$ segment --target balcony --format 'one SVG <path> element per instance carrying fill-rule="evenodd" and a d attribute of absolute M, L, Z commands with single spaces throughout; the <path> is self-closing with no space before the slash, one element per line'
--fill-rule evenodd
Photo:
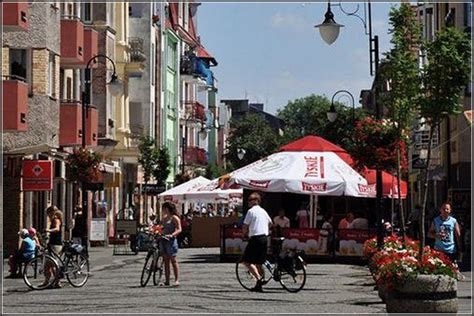
<path fill-rule="evenodd" d="M 28 8 L 29 4 L 26 2 L 22 3 L 3 3 L 3 27 L 4 31 L 28 31 L 29 26 L 28 19 Z"/>
<path fill-rule="evenodd" d="M 86 123 L 86 140 L 85 142 L 87 146 L 97 146 L 98 134 L 98 111 L 96 107 L 94 106 L 89 106 L 87 110 Z"/>
<path fill-rule="evenodd" d="M 88 60 L 84 61 L 84 25 L 79 18 L 75 17 L 67 16 L 63 16 L 61 20 L 61 65 L 67 67 L 72 68 L 81 67 Z"/>
<path fill-rule="evenodd" d="M 60 106 L 60 125 L 59 142 L 61 146 L 74 146 L 81 145 L 82 141 L 82 105 L 80 101 L 72 100 L 62 100 Z"/>
<path fill-rule="evenodd" d="M 88 27 L 87 26 L 84 30 L 84 51 L 83 64 L 81 64 L 85 67 L 87 63 L 90 59 L 98 54 L 98 32 L 92 28 Z M 98 64 L 99 63 L 94 63 L 96 64 L 92 64 L 92 68 L 96 68 Z"/>
<path fill-rule="evenodd" d="M 185 116 L 188 118 L 193 119 L 197 121 L 205 121 L 206 118 L 205 113 L 205 106 L 196 101 L 184 101 L 185 111 Z"/>
<path fill-rule="evenodd" d="M 126 69 L 129 75 L 140 75 L 144 72 L 145 66 L 145 61 L 147 60 L 146 55 L 144 49 L 144 42 L 142 38 L 134 37 L 130 37 L 128 40 L 130 48 L 130 63 L 126 64 Z"/>
<path fill-rule="evenodd" d="M 20 77 L 14 76 L 5 76 L 3 82 L 3 131 L 27 131 L 28 127 L 27 121 L 28 103 L 28 84 L 23 81 Z"/>
<path fill-rule="evenodd" d="M 206 166 L 208 162 L 207 161 L 207 157 L 206 152 L 204 149 L 197 147 L 187 147 L 185 150 L 185 157 L 184 161 L 186 165 L 195 165 Z"/>

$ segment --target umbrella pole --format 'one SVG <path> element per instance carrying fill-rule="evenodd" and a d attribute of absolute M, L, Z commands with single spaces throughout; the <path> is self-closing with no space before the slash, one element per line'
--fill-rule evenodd
<path fill-rule="evenodd" d="M 317 215 L 318 209 L 318 195 L 315 195 L 313 199 L 314 203 L 314 214 L 315 212 L 314 220 L 314 224 L 313 228 L 317 228 L 317 217 L 318 213 Z"/>
<path fill-rule="evenodd" d="M 314 216 L 313 211 L 313 195 L 310 195 L 309 206 L 309 227 L 312 228 L 313 228 L 313 217 L 314 219 L 313 214 Z"/>

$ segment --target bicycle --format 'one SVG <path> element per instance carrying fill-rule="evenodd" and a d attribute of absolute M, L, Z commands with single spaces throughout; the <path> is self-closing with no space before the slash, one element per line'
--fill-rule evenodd
<path fill-rule="evenodd" d="M 140 281 L 140 285 L 145 288 L 150 278 L 153 272 L 153 283 L 155 286 L 158 285 L 162 277 L 164 268 L 163 266 L 164 262 L 163 257 L 161 254 L 159 245 L 160 239 L 164 238 L 161 233 L 153 235 L 153 241 L 151 246 L 148 251 L 142 271 Z"/>
<path fill-rule="evenodd" d="M 65 276 L 71 286 L 76 287 L 80 287 L 84 286 L 88 279 L 89 275 L 89 261 L 87 256 L 82 253 L 82 246 L 73 244 L 72 241 L 63 241 L 64 248 L 58 256 L 49 246 L 45 248 L 43 247 L 38 251 L 38 255 L 28 261 L 25 265 L 23 273 L 23 279 L 27 286 L 34 290 L 40 290 L 48 288 L 57 283 L 58 279 Z"/>
<path fill-rule="evenodd" d="M 291 293 L 295 293 L 303 289 L 306 282 L 306 264 L 300 255 L 293 250 L 282 252 L 282 244 L 285 237 L 280 238 L 272 238 L 273 243 L 271 253 L 262 266 L 261 273 L 263 281 L 263 285 L 268 283 L 272 279 L 279 282 L 284 289 Z M 250 291 L 255 285 L 257 280 L 249 271 L 247 267 L 243 264 L 242 257 L 236 262 L 236 272 L 237 280 L 243 288 Z"/>

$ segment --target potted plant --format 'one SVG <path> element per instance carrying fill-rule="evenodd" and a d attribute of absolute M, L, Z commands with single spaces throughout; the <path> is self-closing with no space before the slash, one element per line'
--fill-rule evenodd
<path fill-rule="evenodd" d="M 82 148 L 74 149 L 73 153 L 68 156 L 67 162 L 69 166 L 69 173 L 68 178 L 73 181 L 76 181 L 84 183 L 89 183 L 99 181 L 101 173 L 99 169 L 100 163 L 102 159 L 101 155 L 92 151 Z"/>
<path fill-rule="evenodd" d="M 379 291 L 379 295 L 386 304 L 387 312 L 446 312 L 455 313 L 459 309 L 456 295 L 457 287 L 457 268 L 445 255 L 427 246 L 423 249 L 424 255 L 420 261 L 419 255 L 419 242 L 408 239 L 403 244 L 396 236 L 386 237 L 384 248 L 379 251 L 373 251 L 376 247 L 376 239 L 366 241 L 364 248 L 364 253 L 369 256 L 369 268 L 376 282 Z"/>

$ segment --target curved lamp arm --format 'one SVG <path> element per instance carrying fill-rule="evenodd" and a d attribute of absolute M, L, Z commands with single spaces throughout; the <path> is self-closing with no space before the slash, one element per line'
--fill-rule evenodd
<path fill-rule="evenodd" d="M 333 94 L 331 101 L 331 105 L 330 112 L 335 112 L 334 100 L 337 94 L 344 93 L 350 96 L 352 104 L 353 116 L 353 121 L 355 124 L 355 103 L 353 95 L 348 91 L 342 89 L 337 91 Z M 329 119 L 334 122 L 335 118 L 334 117 L 334 120 Z M 329 116 L 327 117 L 329 118 Z"/>
<path fill-rule="evenodd" d="M 87 61 L 86 69 L 90 69 L 91 68 L 91 64 L 93 61 L 94 63 L 96 59 L 100 58 L 104 58 L 108 60 L 112 63 L 113 69 L 113 73 L 111 79 L 109 83 L 113 82 L 113 81 L 117 80 L 116 67 L 115 62 L 109 57 L 103 54 L 99 54 L 90 58 L 88 62 Z"/>

